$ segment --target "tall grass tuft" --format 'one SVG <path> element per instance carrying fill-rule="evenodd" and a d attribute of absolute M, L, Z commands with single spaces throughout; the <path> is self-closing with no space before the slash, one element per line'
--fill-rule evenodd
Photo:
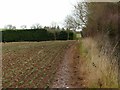
<path fill-rule="evenodd" d="M 82 55 L 86 60 L 84 69 L 87 73 L 87 75 L 86 79 L 88 83 L 87 83 L 88 85 L 87 86 L 91 88 L 118 88 L 118 62 L 119 58 L 117 53 L 116 50 L 118 43 L 118 41 L 115 45 L 111 45 L 109 41 L 110 40 L 107 40 L 103 41 L 91 38 L 85 38 L 81 40 L 81 48 L 80 48 Z"/>

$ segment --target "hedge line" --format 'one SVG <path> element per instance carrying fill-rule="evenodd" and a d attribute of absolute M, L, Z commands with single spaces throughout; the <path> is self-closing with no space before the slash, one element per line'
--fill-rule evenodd
<path fill-rule="evenodd" d="M 28 29 L 26 30 L 7 30 L 1 31 L 2 33 L 2 42 L 11 42 L 26 41 L 46 41 L 55 40 L 55 36 L 56 38 L 56 40 L 67 40 L 68 38 L 68 32 L 66 31 L 58 31 L 54 32 L 54 33 L 49 31 L 45 29 Z M 74 36 L 74 33 L 73 32 L 69 32 L 69 40 L 73 40 Z"/>

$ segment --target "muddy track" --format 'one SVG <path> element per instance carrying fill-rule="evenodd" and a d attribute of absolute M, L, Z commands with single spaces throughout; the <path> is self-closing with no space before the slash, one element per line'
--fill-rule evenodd
<path fill-rule="evenodd" d="M 52 85 L 50 86 L 53 88 L 83 88 L 83 86 L 82 82 L 83 78 L 80 77 L 80 69 L 79 71 L 80 65 L 80 56 L 78 47 L 78 43 L 74 43 L 76 44 L 70 46 L 66 52 L 62 62 L 59 67 L 59 69 L 55 76 L 55 78 Z"/>

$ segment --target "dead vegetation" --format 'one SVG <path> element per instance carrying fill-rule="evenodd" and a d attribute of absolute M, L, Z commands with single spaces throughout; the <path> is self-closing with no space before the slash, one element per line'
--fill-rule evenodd
<path fill-rule="evenodd" d="M 86 74 L 86 86 L 88 86 L 90 88 L 118 88 L 118 58 L 115 54 L 114 49 L 116 48 L 116 44 L 115 46 L 111 48 L 109 42 L 104 43 L 105 46 L 102 46 L 99 50 L 99 47 L 97 46 L 99 46 L 97 41 L 91 38 L 86 38 L 82 40 L 81 39 L 80 47 L 82 58 L 84 58 L 83 65 L 83 67 L 81 69 L 82 72 Z"/>

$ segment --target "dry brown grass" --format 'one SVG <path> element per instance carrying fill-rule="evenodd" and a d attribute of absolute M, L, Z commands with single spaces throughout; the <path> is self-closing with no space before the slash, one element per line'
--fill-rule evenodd
<path fill-rule="evenodd" d="M 104 52 L 108 50 L 109 49 L 105 47 L 105 46 L 100 49 L 98 49 L 98 42 L 97 42 L 94 40 L 90 38 L 88 38 L 81 40 L 81 42 L 82 44 L 80 48 L 82 55 L 83 58 L 86 59 L 83 65 L 83 67 L 82 71 L 86 72 L 87 74 L 86 80 L 87 84 L 88 87 L 93 88 L 118 88 L 118 64 L 117 59 L 112 53 L 115 48 L 114 46 L 111 50 L 111 52 Z M 106 46 L 109 46 L 109 45 L 106 41 Z M 112 57 L 112 60 L 109 59 Z M 110 48 L 112 47 L 108 47 Z"/>

